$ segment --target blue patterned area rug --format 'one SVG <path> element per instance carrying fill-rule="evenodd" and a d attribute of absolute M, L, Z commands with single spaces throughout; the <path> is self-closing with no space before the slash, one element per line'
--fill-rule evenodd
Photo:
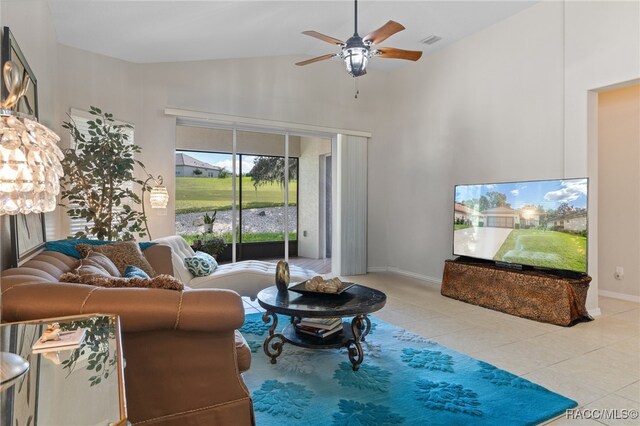
<path fill-rule="evenodd" d="M 565 410 L 577 406 L 576 402 L 519 377 L 486 363 L 449 349 L 432 341 L 372 317 L 372 330 L 363 343 L 365 351 L 364 361 L 357 372 L 353 372 L 345 349 L 323 349 L 311 350 L 285 344 L 276 364 L 271 364 L 261 348 L 269 329 L 259 314 L 249 314 L 241 330 L 253 351 L 251 369 L 244 374 L 245 381 L 252 394 L 257 426 L 286 425 L 369 425 L 373 426 L 392 425 L 534 425 L 562 414 Z M 289 322 L 288 317 L 279 316 L 279 328 Z"/>

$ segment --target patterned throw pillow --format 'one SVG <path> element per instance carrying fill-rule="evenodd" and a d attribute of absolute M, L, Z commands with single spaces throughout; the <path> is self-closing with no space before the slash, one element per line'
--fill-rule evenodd
<path fill-rule="evenodd" d="M 148 279 L 150 278 L 148 274 L 141 269 L 137 267 L 132 265 L 128 265 L 125 270 L 124 277 L 127 278 L 141 278 Z"/>
<path fill-rule="evenodd" d="M 104 254 L 114 263 L 121 275 L 123 275 L 127 266 L 132 265 L 141 269 L 151 277 L 158 275 L 153 269 L 142 253 L 138 245 L 135 241 L 131 240 L 96 246 L 84 244 L 78 244 L 75 249 L 81 253 L 83 257 L 87 257 L 91 251 Z"/>
<path fill-rule="evenodd" d="M 207 260 L 208 262 L 212 264 L 214 270 L 217 269 L 218 265 L 217 261 L 214 257 L 207 253 L 200 251 L 196 251 L 195 254 L 196 257 L 200 257 Z"/>
<path fill-rule="evenodd" d="M 184 286 L 180 281 L 169 275 L 163 274 L 147 279 L 142 278 L 104 277 L 98 277 L 82 276 L 69 272 L 62 275 L 59 280 L 62 282 L 84 284 L 108 288 L 127 288 L 131 287 L 142 288 L 150 288 L 181 291 L 184 290 Z"/>
<path fill-rule="evenodd" d="M 194 257 L 187 257 L 184 259 L 184 263 L 189 272 L 196 277 L 202 277 L 210 275 L 214 272 L 217 267 L 217 263 L 213 257 L 205 253 L 201 252 L 196 252 Z"/>

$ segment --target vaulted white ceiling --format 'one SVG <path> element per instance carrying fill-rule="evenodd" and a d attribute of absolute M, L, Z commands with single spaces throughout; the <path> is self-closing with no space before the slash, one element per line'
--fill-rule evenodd
<path fill-rule="evenodd" d="M 290 55 L 307 55 L 311 57 L 339 51 L 337 47 L 301 34 L 304 30 L 314 30 L 345 41 L 353 32 L 353 2 L 348 0 L 334 1 L 159 1 L 49 0 L 58 41 L 66 45 L 137 63 L 147 63 Z M 380 45 L 412 50 L 421 50 L 428 54 L 468 35 L 491 25 L 532 5 L 536 1 L 374 1 L 359 1 L 359 32 L 362 37 L 391 19 L 403 24 L 407 29 L 386 40 Z M 419 42 L 431 34 L 442 37 L 441 41 L 430 47 Z M 408 63 L 404 61 L 379 60 L 383 62 Z"/>

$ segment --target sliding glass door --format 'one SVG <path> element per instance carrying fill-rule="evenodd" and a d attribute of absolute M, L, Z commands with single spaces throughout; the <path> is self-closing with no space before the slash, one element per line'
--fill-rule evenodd
<path fill-rule="evenodd" d="M 206 150 L 176 149 L 176 231 L 191 243 L 221 237 L 227 244 L 225 251 L 218 256 L 222 260 L 232 260 L 235 246 L 235 260 L 270 258 L 283 258 L 297 255 L 298 193 L 297 179 L 298 173 L 299 138 L 291 144 L 288 136 L 278 134 L 178 126 L 177 147 L 207 148 Z M 210 226 L 213 216 L 216 220 Z"/>

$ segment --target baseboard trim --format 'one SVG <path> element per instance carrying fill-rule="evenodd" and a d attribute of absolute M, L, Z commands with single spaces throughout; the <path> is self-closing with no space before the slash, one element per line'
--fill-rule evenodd
<path fill-rule="evenodd" d="M 588 309 L 587 310 L 588 313 L 591 317 L 596 318 L 601 316 L 601 311 L 599 307 L 598 308 L 594 308 Z"/>
<path fill-rule="evenodd" d="M 640 296 L 629 295 L 627 294 L 615 292 L 604 290 L 599 289 L 599 295 L 602 296 L 618 299 L 637 303 L 640 303 Z"/>
<path fill-rule="evenodd" d="M 404 270 L 396 267 L 389 267 L 371 266 L 367 268 L 367 272 L 373 273 L 378 272 L 388 272 L 412 278 L 417 279 L 424 282 L 431 287 L 438 289 L 440 289 L 441 283 L 441 279 L 420 274 L 409 271 Z"/>
<path fill-rule="evenodd" d="M 441 279 L 436 278 L 408 271 L 395 267 L 389 267 L 388 270 L 390 272 L 424 281 L 433 286 L 440 287 L 441 285 Z"/>

